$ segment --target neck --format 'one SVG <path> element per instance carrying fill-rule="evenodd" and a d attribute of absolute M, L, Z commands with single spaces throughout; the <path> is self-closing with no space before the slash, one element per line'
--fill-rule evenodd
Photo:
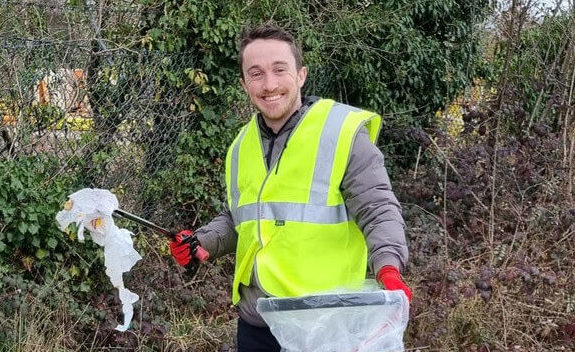
<path fill-rule="evenodd" d="M 290 116 L 291 118 L 291 114 L 279 120 L 271 120 L 267 118 L 264 115 L 264 121 L 267 126 L 276 134 L 277 134 L 289 119 Z"/>
<path fill-rule="evenodd" d="M 298 103 L 294 105 L 290 112 L 286 114 L 286 115 L 279 119 L 270 119 L 266 117 L 266 116 L 262 114 L 262 116 L 266 125 L 267 125 L 276 135 L 291 117 L 294 113 L 300 109 L 302 105 L 301 97 L 300 96 L 297 100 Z"/>

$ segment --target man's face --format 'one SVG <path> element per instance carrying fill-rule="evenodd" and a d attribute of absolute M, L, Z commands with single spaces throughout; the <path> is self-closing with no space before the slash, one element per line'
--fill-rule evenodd
<path fill-rule="evenodd" d="M 272 39 L 257 39 L 249 44 L 244 48 L 242 69 L 244 77 L 241 81 L 242 86 L 255 106 L 262 114 L 267 124 L 273 129 L 277 131 L 285 122 L 301 105 L 301 88 L 305 81 L 307 73 L 306 68 L 297 69 L 295 59 L 289 44 L 283 41 Z"/>

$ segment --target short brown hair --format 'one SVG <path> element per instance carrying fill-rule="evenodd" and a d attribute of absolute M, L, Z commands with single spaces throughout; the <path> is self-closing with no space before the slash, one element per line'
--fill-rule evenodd
<path fill-rule="evenodd" d="M 243 63 L 243 53 L 248 44 L 258 39 L 273 39 L 283 41 L 289 44 L 295 59 L 296 67 L 299 71 L 303 65 L 303 59 L 301 47 L 292 34 L 281 28 L 275 25 L 266 23 L 253 28 L 245 27 L 242 31 L 239 42 L 239 47 L 238 60 L 241 77 L 244 78 L 242 65 Z"/>

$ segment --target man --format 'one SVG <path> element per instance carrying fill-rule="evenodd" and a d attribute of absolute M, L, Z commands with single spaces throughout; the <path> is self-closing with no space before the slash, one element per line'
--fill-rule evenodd
<path fill-rule="evenodd" d="M 400 206 L 391 189 L 382 154 L 374 144 L 379 130 L 381 119 L 378 115 L 326 99 L 301 96 L 301 89 L 306 80 L 307 70 L 303 65 L 301 51 L 292 35 L 274 26 L 264 25 L 243 33 L 238 51 L 242 86 L 259 112 L 240 132 L 228 150 L 226 165 L 227 207 L 221 214 L 194 234 L 190 231 L 182 232 L 171 245 L 172 253 L 180 265 L 185 266 L 194 261 L 193 255 L 199 243 L 213 258 L 236 251 L 232 301 L 239 308 L 238 337 L 238 351 L 280 351 L 280 347 L 256 309 L 256 299 L 267 296 L 290 297 L 355 285 L 364 280 L 368 266 L 387 290 L 402 289 L 411 301 L 411 292 L 398 274 L 405 266 L 408 255 Z"/>

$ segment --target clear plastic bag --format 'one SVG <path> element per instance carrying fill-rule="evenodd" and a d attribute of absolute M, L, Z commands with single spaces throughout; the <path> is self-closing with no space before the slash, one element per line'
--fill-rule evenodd
<path fill-rule="evenodd" d="M 403 336 L 408 320 L 409 303 L 403 291 L 389 291 L 378 289 L 374 283 L 370 282 L 362 290 L 353 292 L 336 292 L 291 298 L 259 298 L 257 304 L 257 311 L 261 314 L 285 352 L 366 352 L 370 351 L 379 352 L 403 351 Z"/>

